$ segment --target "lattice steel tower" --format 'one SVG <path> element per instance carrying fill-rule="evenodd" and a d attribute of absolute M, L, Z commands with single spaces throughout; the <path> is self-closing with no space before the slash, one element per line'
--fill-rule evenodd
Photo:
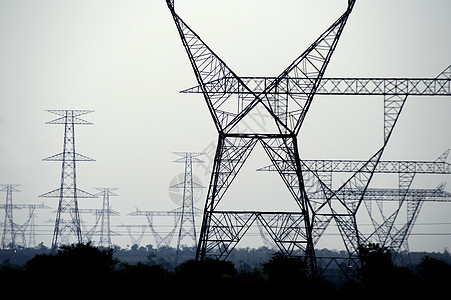
<path fill-rule="evenodd" d="M 196 158 L 204 153 L 176 152 L 173 153 L 183 158 L 175 160 L 176 163 L 184 163 L 185 168 L 184 177 L 184 181 L 171 186 L 171 188 L 183 189 L 180 222 L 177 243 L 175 264 L 177 264 L 181 240 L 186 236 L 191 237 L 195 242 L 195 246 L 197 246 L 197 240 L 195 220 L 194 203 L 194 190 L 200 188 L 205 188 L 202 185 L 193 181 L 192 167 L 193 163 L 203 163 L 203 161 L 198 158 Z"/>
<path fill-rule="evenodd" d="M 78 198 L 96 198 L 97 196 L 82 190 L 77 187 L 76 164 L 77 161 L 95 161 L 86 156 L 76 153 L 75 148 L 75 125 L 90 125 L 94 124 L 78 117 L 93 112 L 90 110 L 48 110 L 48 112 L 61 116 L 45 124 L 57 124 L 64 125 L 65 129 L 64 133 L 63 152 L 44 159 L 44 161 L 62 161 L 61 178 L 61 182 L 59 188 L 39 196 L 39 197 L 58 198 L 58 206 L 52 241 L 52 249 L 56 248 L 61 244 L 66 244 L 71 241 L 71 237 L 75 237 L 75 242 L 80 243 L 83 241 L 81 230 L 78 203 Z"/>
<path fill-rule="evenodd" d="M 35 212 L 36 209 L 49 209 L 51 208 L 43 204 L 21 204 L 13 203 L 13 192 L 21 192 L 16 187 L 21 186 L 18 184 L 0 184 L 0 187 L 4 187 L 0 191 L 6 192 L 6 199 L 5 204 L 0 204 L 0 209 L 4 209 L 5 213 L 4 223 L 2 223 L 3 227 L 1 243 L 1 248 L 6 249 L 6 248 L 15 249 L 19 246 L 27 247 L 36 245 L 35 234 L 35 226 L 34 222 Z M 28 217 L 24 224 L 17 224 L 14 220 L 14 211 L 17 209 L 28 209 Z M 29 234 L 29 240 L 27 244 L 26 235 L 27 230 Z"/>
<path fill-rule="evenodd" d="M 364 207 L 373 226 L 373 231 L 360 231 L 360 238 L 367 242 L 377 243 L 384 247 L 388 247 L 392 251 L 394 256 L 403 249 L 408 250 L 407 239 L 414 225 L 423 203 L 428 201 L 449 202 L 451 193 L 444 191 L 445 183 L 440 184 L 436 189 L 412 189 L 411 185 L 415 175 L 451 174 L 451 165 L 445 161 L 450 151 L 449 148 L 434 161 L 379 161 L 376 168 L 372 169 L 362 168 L 368 162 L 360 160 L 303 160 L 304 171 L 304 177 L 308 178 L 315 174 L 321 179 L 323 184 L 327 184 L 329 189 L 333 190 L 332 181 L 333 173 L 352 173 L 359 172 L 378 174 L 398 174 L 399 189 L 387 188 L 367 188 L 363 199 Z M 347 187 L 334 191 L 341 199 L 359 197 L 362 192 L 362 187 Z M 307 187 L 307 191 L 310 201 L 321 201 L 324 196 L 319 185 L 312 184 Z M 277 171 L 272 164 L 257 170 L 260 171 Z M 399 203 L 393 207 L 384 207 L 386 202 Z M 401 209 L 407 214 L 406 219 L 401 213 Z M 399 224 L 405 224 L 401 227 L 395 226 L 395 222 Z M 326 223 L 333 221 L 332 215 Z M 365 218 L 361 223 L 369 222 Z M 318 231 L 318 240 L 322 233 Z M 323 229 L 327 229 L 325 223 Z"/>
<path fill-rule="evenodd" d="M 110 218 L 112 214 L 116 214 L 112 210 L 110 204 L 110 196 L 118 196 L 114 191 L 118 188 L 96 188 L 100 191 L 98 195 L 103 197 L 102 208 L 100 215 L 100 226 L 101 224 L 100 232 L 100 236 L 98 245 L 104 247 L 113 247 L 113 244 L 111 240 L 111 233 L 112 235 Z"/>
<path fill-rule="evenodd" d="M 16 247 L 16 229 L 18 226 L 14 223 L 13 216 L 13 208 L 14 208 L 12 198 L 13 192 L 19 192 L 21 191 L 15 188 L 20 185 L 17 184 L 1 184 L 0 187 L 4 187 L 0 191 L 6 191 L 6 199 L 4 207 L 5 212 L 5 216 L 3 226 L 3 233 L 1 243 L 2 249 L 8 249 L 6 248 L 15 249 Z"/>
<path fill-rule="evenodd" d="M 311 209 L 305 191 L 298 149 L 297 136 L 313 98 L 355 3 L 351 0 L 346 10 L 316 41 L 276 78 L 265 81 L 265 85 L 255 86 L 254 82 L 238 77 L 200 38 L 175 12 L 173 1 L 166 1 L 171 12 L 201 89 L 219 134 L 212 176 L 206 202 L 197 255 L 201 259 L 210 256 L 225 259 L 256 219 L 261 222 L 281 251 L 289 256 L 296 249 L 302 249 L 312 270 L 316 271 L 316 264 L 313 243 L 313 221 L 311 217 Z M 299 208 L 299 212 L 225 212 L 215 210 L 218 204 L 257 142 L 262 145 L 266 153 L 277 168 Z M 261 133 L 240 131 L 238 127 L 245 117 L 253 114 L 262 110 L 271 117 L 276 129 Z M 308 93 L 300 94 L 279 93 L 289 88 L 289 79 L 300 77 L 307 79 L 309 84 L 304 86 Z M 223 89 L 224 93 L 217 93 L 216 88 Z M 296 170 L 295 174 L 286 171 Z M 231 98 L 234 93 L 237 97 Z"/>
<path fill-rule="evenodd" d="M 338 227 L 344 244 L 350 255 L 357 256 L 361 242 L 356 220 L 356 215 L 406 100 L 409 95 L 450 95 L 449 68 L 437 78 L 406 79 L 356 78 L 323 78 L 327 67 L 356 1 L 348 0 L 345 12 L 277 77 L 240 77 L 228 67 L 180 17 L 174 9 L 174 1 L 166 0 L 168 6 L 190 61 L 199 85 L 182 92 L 189 93 L 199 93 L 203 95 L 218 132 L 218 139 L 212 174 L 206 201 L 197 254 L 198 259 L 209 257 L 225 259 L 255 221 L 259 222 L 283 254 L 290 255 L 297 249 L 302 250 L 312 273 L 317 272 L 314 246 L 332 217 Z M 335 191 L 328 186 L 328 179 L 310 171 L 299 156 L 297 137 L 313 99 L 317 95 L 384 95 L 384 139 L 381 148 L 365 162 Z M 292 195 L 299 210 L 270 212 L 256 211 L 220 211 L 218 205 L 257 142 L 261 145 Z M 239 126 L 248 120 L 254 119 L 263 113 L 272 120 L 260 131 L 249 130 L 249 126 Z M 318 199 L 310 199 L 306 187 L 315 186 L 321 194 Z M 341 197 L 340 192 L 348 189 L 358 189 L 358 193 L 350 197 Z"/>

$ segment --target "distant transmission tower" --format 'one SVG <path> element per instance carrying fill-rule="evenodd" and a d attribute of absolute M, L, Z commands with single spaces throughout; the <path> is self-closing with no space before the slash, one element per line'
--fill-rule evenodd
<path fill-rule="evenodd" d="M 35 220 L 36 213 L 35 212 L 36 209 L 50 209 L 52 208 L 48 206 L 43 203 L 39 204 L 14 204 L 15 208 L 28 208 L 28 217 L 26 221 L 21 227 L 23 231 L 24 236 L 27 232 L 28 234 L 28 242 L 25 238 L 25 242 L 24 247 L 33 247 L 37 245 L 36 241 Z"/>
<path fill-rule="evenodd" d="M 181 240 L 186 236 L 192 237 L 195 247 L 197 247 L 197 239 L 195 222 L 194 201 L 194 189 L 205 188 L 205 187 L 193 181 L 192 167 L 193 163 L 203 163 L 203 161 L 196 158 L 204 153 L 178 152 L 173 153 L 183 158 L 175 160 L 176 163 L 184 163 L 185 165 L 184 181 L 171 186 L 173 188 L 183 189 L 183 196 L 181 208 L 181 213 L 179 230 L 177 242 L 175 265 L 177 263 Z"/>
<path fill-rule="evenodd" d="M 146 225 L 129 225 L 123 224 L 119 226 L 121 227 L 125 227 L 126 228 L 128 233 L 131 240 L 131 244 L 134 245 L 140 245 L 141 243 L 142 237 L 143 237 L 148 226 Z M 133 228 L 139 228 L 140 230 L 139 234 L 138 232 L 138 237 L 135 237 L 133 230 Z"/>
<path fill-rule="evenodd" d="M 3 249 L 16 249 L 16 230 L 17 226 L 13 220 L 13 207 L 12 196 L 13 192 L 19 192 L 21 191 L 15 188 L 20 185 L 16 184 L 1 184 L 0 186 L 4 188 L 0 190 L 1 191 L 6 191 L 6 200 L 4 208 L 5 210 L 5 214 L 3 232 L 1 243 Z"/>
<path fill-rule="evenodd" d="M 113 245 L 111 238 L 112 233 L 110 219 L 111 215 L 118 215 L 118 213 L 112 210 L 110 204 L 110 196 L 119 196 L 112 191 L 117 190 L 117 188 L 95 188 L 100 191 L 97 195 L 103 197 L 103 202 L 99 217 L 100 219 L 100 233 L 99 231 L 100 236 L 98 246 L 105 247 L 112 247 Z"/>
<path fill-rule="evenodd" d="M 44 159 L 44 161 L 61 161 L 62 163 L 60 188 L 53 190 L 38 197 L 58 198 L 58 206 L 52 241 L 52 249 L 56 248 L 61 244 L 66 244 L 70 242 L 71 236 L 75 236 L 75 241 L 79 243 L 83 242 L 78 207 L 78 198 L 96 198 L 96 196 L 78 188 L 76 178 L 76 161 L 93 161 L 93 159 L 75 152 L 75 125 L 92 125 L 92 123 L 78 117 L 93 112 L 90 110 L 48 110 L 48 112 L 61 116 L 45 124 L 61 124 L 65 126 L 63 152 Z"/>
<path fill-rule="evenodd" d="M 177 155 L 182 157 L 173 162 L 180 163 L 184 163 L 185 167 L 185 171 L 183 177 L 183 181 L 170 186 L 171 189 L 180 189 L 183 191 L 180 206 L 175 209 L 168 211 L 143 211 L 136 208 L 136 211 L 130 213 L 127 215 L 136 216 L 146 216 L 148 223 L 156 244 L 157 248 L 170 245 L 174 237 L 177 236 L 177 248 L 175 262 L 177 265 L 181 242 L 186 237 L 191 238 L 194 242 L 194 246 L 197 247 L 197 233 L 196 229 L 195 218 L 202 215 L 202 211 L 194 206 L 195 198 L 195 189 L 206 188 L 200 184 L 195 182 L 192 170 L 193 163 L 204 163 L 198 157 L 204 153 L 184 152 L 173 152 Z M 173 226 L 168 233 L 160 234 L 155 228 L 153 217 L 160 217 L 158 216 L 173 217 L 174 221 Z M 127 226 L 131 239 L 134 240 L 130 230 L 131 226 Z"/>
<path fill-rule="evenodd" d="M 0 204 L 0 209 L 5 209 L 5 216 L 3 226 L 3 233 L 1 243 L 1 247 L 4 249 L 15 249 L 19 246 L 27 247 L 36 245 L 35 234 L 35 227 L 34 218 L 36 209 L 49 209 L 51 208 L 43 204 L 13 204 L 13 192 L 20 192 L 16 188 L 19 184 L 2 184 L 0 186 L 5 187 L 1 191 L 6 191 L 6 200 L 5 204 Z M 14 222 L 13 218 L 14 216 L 14 210 L 19 209 L 25 209 L 28 208 L 28 217 L 24 224 L 20 225 Z M 29 239 L 27 244 L 26 235 L 27 230 L 29 234 Z M 18 237 L 22 241 L 18 242 Z"/>
<path fill-rule="evenodd" d="M 113 247 L 113 244 L 111 240 L 111 235 L 119 235 L 111 230 L 110 216 L 119 216 L 120 213 L 112 209 L 110 205 L 110 196 L 119 196 L 113 191 L 118 189 L 116 188 L 95 188 L 100 191 L 96 196 L 102 196 L 103 200 L 101 209 L 79 209 L 80 214 L 86 213 L 95 215 L 96 220 L 94 226 L 88 230 L 84 230 L 84 238 L 89 241 L 92 241 L 93 236 L 99 236 L 99 240 L 97 243 L 98 246 L 103 247 Z M 98 229 L 99 223 L 100 225 L 100 229 Z"/>

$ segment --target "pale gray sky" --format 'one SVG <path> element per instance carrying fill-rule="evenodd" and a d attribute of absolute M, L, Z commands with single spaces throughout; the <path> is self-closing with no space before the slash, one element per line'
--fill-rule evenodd
<path fill-rule="evenodd" d="M 77 152 L 94 158 L 97 162 L 81 162 L 77 165 L 78 187 L 92 192 L 94 187 L 117 187 L 119 196 L 111 199 L 113 208 L 122 214 L 112 220 L 114 224 L 146 223 L 144 219 L 127 216 L 136 206 L 145 210 L 168 210 L 176 207 L 169 197 L 168 187 L 172 179 L 184 170 L 182 165 L 173 163 L 173 151 L 209 151 L 216 141 L 217 133 L 201 95 L 184 95 L 177 92 L 197 84 L 169 11 L 164 0 L 77 0 L 0 0 L 0 183 L 17 183 L 23 185 L 13 199 L 18 203 L 41 203 L 37 196 L 59 187 L 61 165 L 56 162 L 42 162 L 44 158 L 62 151 L 63 126 L 43 124 L 53 118 L 45 109 L 92 109 L 96 112 L 84 117 L 95 125 L 76 127 Z M 276 76 L 332 23 L 346 8 L 346 0 L 297 1 L 241 0 L 218 1 L 204 0 L 176 0 L 176 11 L 239 76 Z M 326 73 L 326 77 L 435 77 L 451 63 L 451 2 L 447 0 L 358 0 Z M 301 156 L 310 159 L 367 159 L 381 146 L 383 129 L 382 97 L 318 97 L 312 106 L 300 135 Z M 451 99 L 447 97 L 411 97 L 406 105 L 383 159 L 433 160 L 451 146 L 449 114 L 451 110 Z M 230 188 L 228 197 L 245 204 L 243 208 L 278 208 L 281 204 L 275 198 L 291 199 L 278 174 L 257 174 L 252 171 L 269 163 L 258 148 Z M 451 244 L 451 236 L 413 236 L 410 240 L 412 250 L 440 251 Z M 426 203 L 417 223 L 450 222 L 451 205 Z M 450 178 L 438 176 L 418 177 L 414 183 L 416 188 L 432 188 Z M 203 185 L 208 186 L 209 176 L 201 166 L 193 169 Z M 101 200 L 80 199 L 80 208 L 100 207 Z M 451 232 L 451 224 L 444 228 L 421 227 L 416 232 L 439 231 Z M 54 217 L 54 213 L 40 210 L 37 223 Z M 25 221 L 26 211 L 17 212 L 16 222 Z M 126 235 L 116 239 L 124 246 L 130 241 Z M 51 235 L 36 237 L 48 245 Z M 45 204 L 56 208 L 56 200 L 48 199 Z M 153 243 L 151 236 L 143 238 L 143 244 Z M 325 242 L 324 247 L 341 248 L 333 243 Z M 203 207 L 205 193 L 198 206 Z"/>

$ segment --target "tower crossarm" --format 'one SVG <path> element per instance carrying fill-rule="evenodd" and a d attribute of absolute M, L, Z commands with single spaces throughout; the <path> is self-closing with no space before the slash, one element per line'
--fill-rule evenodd
<path fill-rule="evenodd" d="M 380 161 L 374 169 L 366 165 L 367 161 L 353 160 L 302 160 L 303 164 L 305 168 L 312 172 L 358 172 L 356 171 L 372 173 L 406 173 L 429 174 L 451 174 L 451 164 L 446 162 L 440 161 Z M 277 171 L 276 167 L 273 164 L 259 169 L 256 171 Z"/>
<path fill-rule="evenodd" d="M 418 201 L 451 202 L 451 194 L 443 189 L 443 187 L 432 189 L 411 189 L 407 190 L 403 189 L 375 188 L 368 188 L 365 193 L 365 201 L 398 201 L 405 196 L 405 200 L 412 201 Z M 335 193 L 342 199 L 358 197 L 362 194 L 362 188 L 350 188 L 348 189 L 341 189 Z M 308 196 L 312 199 L 318 199 L 324 196 L 320 193 L 312 193 Z"/>
<path fill-rule="evenodd" d="M 450 78 L 323 78 L 319 86 L 315 92 L 316 95 L 386 95 L 451 96 L 451 82 Z M 284 84 L 277 89 L 270 90 L 270 94 L 290 94 L 307 95 L 311 93 L 314 87 L 309 78 L 297 78 L 290 77 L 283 78 Z M 210 94 L 229 94 L 240 93 L 239 89 L 228 89 L 236 79 L 232 77 L 226 77 L 206 83 L 205 87 Z M 264 93 L 269 90 L 266 88 L 276 79 L 272 77 L 241 77 L 242 81 L 252 88 L 254 93 Z M 197 86 L 181 91 L 181 93 L 202 93 L 201 86 Z"/>
<path fill-rule="evenodd" d="M 21 209 L 50 209 L 52 208 L 48 206 L 42 203 L 43 204 L 14 204 L 14 208 Z"/>
<path fill-rule="evenodd" d="M 83 213 L 97 215 L 101 215 L 105 213 L 108 213 L 113 216 L 117 216 L 121 214 L 120 213 L 114 210 L 110 209 L 84 209 L 86 208 L 80 209 L 79 207 L 78 211 L 79 213 Z M 70 210 L 73 212 L 74 212 L 74 210 Z"/>
<path fill-rule="evenodd" d="M 93 123 L 80 118 L 79 117 L 79 116 L 88 114 L 94 112 L 93 110 L 46 110 L 47 112 L 55 114 L 61 116 L 61 117 L 45 123 L 48 124 L 66 124 L 69 119 L 71 123 L 78 125 L 92 125 Z"/>
<path fill-rule="evenodd" d="M 145 211 L 137 209 L 137 210 L 128 214 L 128 215 L 133 216 L 180 216 L 183 214 L 182 209 L 181 207 L 175 209 L 167 211 Z M 197 216 L 201 216 L 203 214 L 203 210 L 193 207 L 193 214 Z"/>

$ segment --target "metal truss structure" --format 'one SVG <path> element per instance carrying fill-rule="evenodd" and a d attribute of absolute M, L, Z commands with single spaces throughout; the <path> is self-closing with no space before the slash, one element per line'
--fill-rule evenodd
<path fill-rule="evenodd" d="M 36 245 L 35 228 L 35 209 L 49 209 L 51 208 L 43 204 L 13 204 L 13 192 L 20 192 L 17 188 L 19 184 L 1 184 L 0 186 L 3 187 L 0 191 L 6 191 L 6 199 L 5 204 L 0 204 L 0 209 L 4 209 L 5 213 L 5 216 L 3 224 L 3 231 L 1 243 L 1 247 L 4 249 L 16 249 L 18 246 L 27 247 Z M 28 217 L 24 224 L 20 225 L 13 221 L 14 213 L 15 209 L 28 209 Z M 28 231 L 28 243 L 26 237 Z M 19 237 L 20 241 L 17 241 Z"/>
<path fill-rule="evenodd" d="M 102 205 L 102 211 L 100 215 L 100 234 L 99 241 L 98 245 L 102 247 L 113 247 L 113 244 L 111 240 L 111 235 L 117 233 L 111 232 L 111 224 L 110 219 L 111 215 L 119 215 L 111 209 L 110 202 L 110 196 L 119 196 L 112 191 L 117 190 L 117 188 L 97 188 L 100 192 L 96 195 L 102 196 L 103 200 Z"/>
<path fill-rule="evenodd" d="M 179 225 L 184 214 L 182 206 L 177 208 L 169 211 L 157 211 L 141 210 L 137 208 L 134 212 L 129 213 L 128 215 L 133 216 L 145 216 L 149 225 L 145 227 L 149 227 L 154 238 L 157 248 L 164 246 L 170 246 L 174 237 L 179 229 Z M 168 233 L 162 234 L 156 230 L 154 222 L 154 217 L 173 217 L 173 224 Z M 199 217 L 203 215 L 203 211 L 195 207 L 193 207 L 192 215 L 195 217 Z M 130 233 L 132 226 L 126 225 Z M 144 233 L 144 228 L 140 225 L 136 225 L 142 228 L 142 233 Z M 135 240 L 131 235 L 132 241 Z M 192 234 L 188 235 L 192 237 Z M 184 238 L 184 236 L 181 237 Z"/>
<path fill-rule="evenodd" d="M 173 162 L 178 163 L 183 163 L 185 168 L 183 179 L 183 181 L 170 186 L 170 189 L 182 189 L 182 199 L 180 207 L 169 211 L 144 211 L 137 209 L 128 215 L 137 216 L 146 216 L 150 228 L 155 240 L 157 248 L 163 246 L 170 246 L 174 236 L 177 234 L 177 244 L 176 248 L 175 265 L 178 261 L 178 257 L 182 240 L 187 237 L 193 240 L 195 248 L 197 245 L 197 238 L 195 217 L 198 217 L 202 215 L 202 211 L 194 206 L 194 190 L 206 188 L 193 180 L 193 176 L 192 167 L 194 163 L 204 163 L 199 157 L 204 153 L 186 152 L 174 152 L 175 155 L 182 156 Z M 169 233 L 162 235 L 155 228 L 153 218 L 157 216 L 173 217 L 173 226 Z"/>
<path fill-rule="evenodd" d="M 120 227 L 124 227 L 126 228 L 130 238 L 132 245 L 140 245 L 143 237 L 148 227 L 147 225 L 131 225 L 121 224 Z M 132 232 L 133 228 L 139 228 L 140 230 L 140 234 L 137 236 L 139 237 L 135 237 L 134 233 Z"/>
<path fill-rule="evenodd" d="M 356 223 L 356 214 L 363 201 L 376 169 L 406 100 L 409 95 L 451 96 L 450 85 L 451 68 L 447 69 L 436 78 L 411 79 L 399 78 L 340 78 L 330 79 L 322 78 L 355 4 L 355 0 L 349 0 L 345 12 L 277 77 L 239 77 L 182 19 L 175 10 L 173 1 L 166 1 L 199 85 L 184 91 L 203 95 L 218 132 L 218 140 L 211 178 L 205 206 L 196 259 L 202 260 L 208 257 L 225 259 L 256 220 L 261 223 L 281 252 L 291 256 L 293 249 L 302 250 L 313 274 L 317 272 L 314 245 L 332 218 L 337 225 L 350 257 L 357 257 L 362 240 Z M 384 97 L 384 141 L 380 149 L 357 169 L 340 188 L 333 190 L 313 171 L 307 178 L 304 174 L 305 166 L 300 158 L 297 137 L 315 95 L 380 95 Z M 261 145 L 290 192 L 300 210 L 292 212 L 220 211 L 218 206 L 226 192 L 257 143 Z M 243 128 L 240 124 L 262 112 L 271 118 L 270 124 L 258 132 Z M 315 201 L 309 197 L 307 187 L 312 185 L 319 186 L 320 200 Z M 359 188 L 358 193 L 350 197 L 342 197 L 339 192 Z"/>
<path fill-rule="evenodd" d="M 110 223 L 111 216 L 119 216 L 120 213 L 112 209 L 110 205 L 110 196 L 119 196 L 114 192 L 118 188 L 95 188 L 100 191 L 100 192 L 95 195 L 103 197 L 102 208 L 100 209 L 80 209 L 77 211 L 81 214 L 83 213 L 95 215 L 96 220 L 94 226 L 88 230 L 84 230 L 84 236 L 87 241 L 92 241 L 93 236 L 100 236 L 97 244 L 100 247 L 105 247 L 112 248 L 113 244 L 111 238 L 112 235 L 117 235 L 119 234 L 111 230 L 111 221 Z M 98 228 L 100 222 L 100 230 Z"/>
<path fill-rule="evenodd" d="M 1 187 L 4 187 L 0 191 L 6 191 L 6 199 L 4 207 L 5 213 L 3 228 L 3 233 L 1 243 L 3 249 L 8 249 L 6 248 L 15 249 L 16 247 L 16 233 L 19 226 L 14 222 L 13 215 L 13 192 L 19 192 L 19 190 L 15 188 L 20 185 L 16 184 L 8 184 L 6 185 L 2 184 Z"/>
<path fill-rule="evenodd" d="M 35 221 L 36 213 L 36 209 L 50 209 L 52 208 L 43 203 L 39 204 L 14 204 L 14 208 L 24 209 L 28 209 L 28 217 L 25 222 L 21 227 L 22 234 L 24 235 L 24 247 L 32 247 L 37 245 L 36 238 L 36 233 L 35 228 L 36 226 Z M 28 235 L 28 241 L 26 236 Z"/>
<path fill-rule="evenodd" d="M 202 155 L 204 153 L 182 152 L 173 152 L 182 158 L 173 161 L 177 163 L 183 163 L 185 167 L 184 176 L 184 181 L 171 186 L 170 188 L 177 189 L 182 189 L 183 191 L 180 219 L 179 222 L 179 228 L 176 251 L 175 264 L 177 264 L 181 241 L 186 236 L 190 237 L 194 242 L 194 246 L 197 246 L 197 240 L 195 220 L 194 193 L 195 188 L 196 189 L 206 188 L 200 184 L 193 181 L 192 167 L 193 163 L 203 163 L 203 161 L 197 157 Z"/>
<path fill-rule="evenodd" d="M 64 125 L 65 129 L 64 134 L 63 152 L 44 159 L 44 161 L 62 161 L 61 178 L 60 188 L 38 196 L 46 198 L 58 198 L 58 205 L 52 241 L 52 249 L 56 249 L 61 244 L 70 244 L 71 236 L 75 237 L 75 242 L 81 243 L 83 239 L 80 222 L 78 203 L 78 198 L 97 198 L 97 196 L 82 190 L 77 187 L 76 164 L 77 161 L 95 161 L 86 156 L 76 153 L 75 148 L 75 125 L 92 125 L 92 123 L 78 117 L 94 112 L 90 110 L 48 110 L 48 112 L 61 116 L 45 124 L 55 124 Z"/>
<path fill-rule="evenodd" d="M 442 94 L 445 95 L 449 94 L 449 80 L 445 78 L 434 78 L 436 79 L 424 78 L 407 79 L 399 78 L 323 78 L 315 93 L 317 95 L 380 95 L 384 96 L 389 95 L 409 95 L 434 96 Z M 280 87 L 274 94 L 279 94 L 306 95 L 310 93 L 314 85 L 309 78 L 284 78 Z M 270 85 L 277 78 L 273 77 L 241 77 L 241 80 L 249 86 L 253 86 L 253 91 L 257 93 L 261 93 L 267 90 Z M 211 94 L 224 94 L 224 86 L 236 86 L 240 83 L 233 77 L 224 77 L 212 82 L 208 82 L 206 86 Z M 201 86 L 196 86 L 182 91 L 182 93 L 202 93 Z M 230 89 L 229 94 L 239 94 L 242 92 L 238 89 Z"/>
<path fill-rule="evenodd" d="M 397 174 L 399 179 L 399 189 L 375 188 L 367 188 L 364 195 L 363 202 L 375 230 L 367 234 L 360 232 L 362 239 L 366 241 L 376 242 L 393 250 L 395 254 L 402 250 L 408 250 L 407 240 L 424 201 L 434 201 L 449 202 L 451 194 L 443 190 L 446 184 L 440 184 L 436 189 L 412 189 L 411 185 L 416 174 L 451 174 L 451 164 L 446 162 L 450 150 L 448 149 L 434 161 L 380 161 L 374 169 L 365 168 L 366 161 L 342 160 L 302 160 L 304 178 L 308 178 L 315 174 L 329 189 L 334 191 L 340 199 L 346 199 L 358 197 L 362 193 L 363 187 L 359 187 L 334 190 L 332 185 L 333 173 L 348 173 L 363 172 L 377 174 Z M 321 203 L 323 195 L 320 184 L 316 181 L 316 185 L 307 186 L 307 191 L 310 201 Z M 260 171 L 278 171 L 272 164 L 257 170 Z M 398 203 L 390 210 L 383 206 L 385 201 Z M 401 210 L 406 211 L 406 218 L 401 221 Z M 404 224 L 401 229 L 394 226 L 395 222 Z M 375 218 L 378 213 L 379 219 Z M 321 238 L 321 233 L 317 238 Z M 332 220 L 332 216 L 328 221 Z"/>

